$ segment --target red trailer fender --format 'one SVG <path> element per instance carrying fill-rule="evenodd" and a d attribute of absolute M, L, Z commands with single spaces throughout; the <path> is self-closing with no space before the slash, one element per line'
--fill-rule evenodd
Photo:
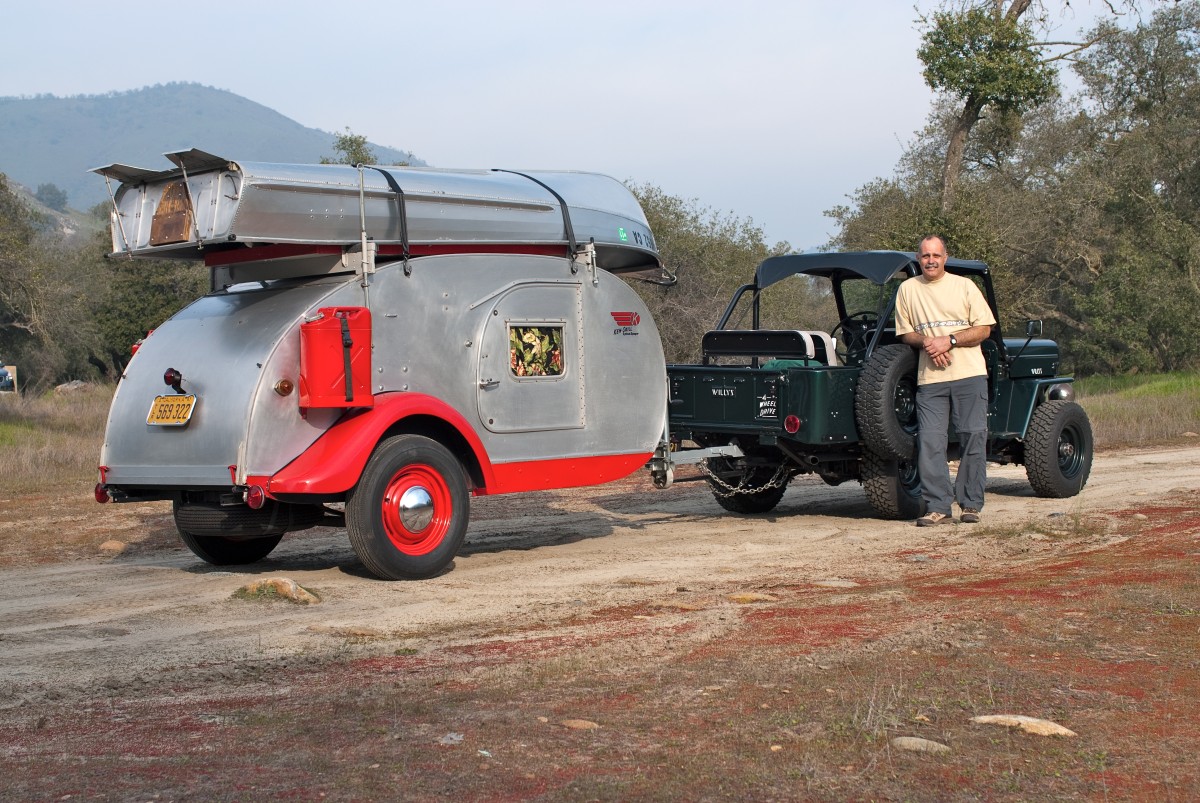
<path fill-rule="evenodd" d="M 470 447 L 480 467 L 485 487 L 496 485 L 494 471 L 481 441 L 464 417 L 444 402 L 425 394 L 396 392 L 376 395 L 374 407 L 341 420 L 289 464 L 271 477 L 247 477 L 247 484 L 262 486 L 270 496 L 289 494 L 316 494 L 323 495 L 344 493 L 355 485 L 376 445 L 390 427 L 404 419 L 416 416 L 434 418 L 451 426 Z"/>

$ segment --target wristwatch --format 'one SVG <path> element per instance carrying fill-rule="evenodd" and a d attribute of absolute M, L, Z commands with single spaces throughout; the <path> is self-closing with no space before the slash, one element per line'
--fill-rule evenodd
<path fill-rule="evenodd" d="M 953 348 L 957 347 L 958 343 L 956 336 L 954 334 L 950 334 L 949 337 L 950 347 Z"/>

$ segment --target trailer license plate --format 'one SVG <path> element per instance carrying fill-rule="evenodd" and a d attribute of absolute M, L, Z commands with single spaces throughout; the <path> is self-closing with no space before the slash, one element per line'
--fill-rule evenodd
<path fill-rule="evenodd" d="M 155 396 L 147 418 L 147 424 L 161 426 L 182 426 L 188 423 L 195 408 L 197 397 L 193 395 L 169 395 L 165 396 Z"/>

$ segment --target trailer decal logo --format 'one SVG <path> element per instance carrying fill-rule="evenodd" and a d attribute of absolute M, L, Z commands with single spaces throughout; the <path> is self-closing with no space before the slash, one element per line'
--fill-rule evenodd
<path fill-rule="evenodd" d="M 640 322 L 640 315 L 636 312 L 618 312 L 614 311 L 610 313 L 617 326 L 614 330 L 613 335 L 632 336 L 636 336 L 640 333 L 636 329 Z"/>

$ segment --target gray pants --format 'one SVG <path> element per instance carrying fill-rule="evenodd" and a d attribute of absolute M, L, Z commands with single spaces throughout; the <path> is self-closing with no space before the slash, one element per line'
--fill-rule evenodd
<path fill-rule="evenodd" d="M 919 426 L 918 443 L 918 469 L 921 481 L 922 495 L 929 511 L 950 515 L 952 502 L 957 500 L 962 508 L 983 509 L 986 474 L 986 453 L 988 392 L 986 375 L 953 381 L 922 385 L 917 388 L 916 402 Z M 952 490 L 947 459 L 948 423 L 952 423 L 958 435 L 961 448 L 960 466 Z"/>

